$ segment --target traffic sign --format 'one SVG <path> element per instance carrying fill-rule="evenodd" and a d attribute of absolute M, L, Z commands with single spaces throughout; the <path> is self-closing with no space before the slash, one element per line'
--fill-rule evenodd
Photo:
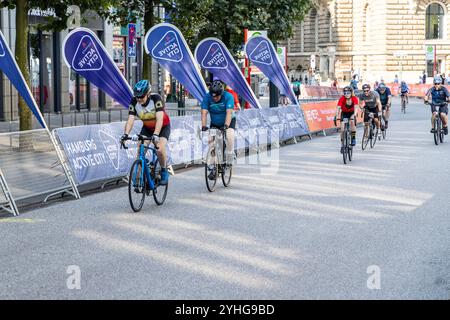
<path fill-rule="evenodd" d="M 433 45 L 427 45 L 426 44 L 425 49 L 426 60 L 431 61 L 429 60 L 434 60 L 435 56 L 435 46 Z"/>

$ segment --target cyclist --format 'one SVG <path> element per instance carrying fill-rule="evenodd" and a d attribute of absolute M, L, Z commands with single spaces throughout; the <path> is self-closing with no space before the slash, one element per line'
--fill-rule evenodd
<path fill-rule="evenodd" d="M 151 93 L 151 86 L 148 80 L 141 80 L 136 83 L 133 89 L 134 96 L 130 102 L 129 111 L 129 116 L 125 126 L 124 133 L 121 139 L 122 142 L 126 140 L 133 127 L 136 115 L 143 123 L 143 124 L 140 134 L 151 137 L 153 143 L 158 147 L 157 152 L 158 159 L 161 167 L 161 176 L 160 185 L 167 185 L 169 176 L 166 164 L 167 160 L 166 145 L 169 139 L 170 133 L 170 119 L 167 113 L 165 112 L 163 102 L 160 95 Z M 137 135 L 133 135 L 131 138 L 135 141 L 137 140 Z M 138 144 L 138 151 L 140 146 L 140 141 Z"/>
<path fill-rule="evenodd" d="M 441 117 L 444 131 L 444 134 L 447 135 L 448 133 L 448 110 L 447 101 L 449 101 L 450 94 L 448 90 L 442 84 L 442 78 L 438 75 L 435 76 L 433 81 L 434 87 L 430 88 L 427 92 L 424 98 L 426 104 L 429 104 L 429 97 L 431 96 L 432 99 L 431 104 L 432 119 L 431 117 L 432 126 L 431 133 L 434 133 L 435 128 L 434 127 L 434 120 L 437 113 L 439 113 Z M 439 108 L 437 111 L 437 106 Z"/>
<path fill-rule="evenodd" d="M 336 126 L 336 120 L 340 112 L 341 130 L 341 142 L 343 142 L 343 138 L 344 124 L 343 119 L 348 117 L 351 131 L 351 145 L 354 146 L 356 145 L 356 132 L 355 113 L 356 109 L 355 106 L 359 105 L 358 98 L 354 96 L 352 87 L 346 86 L 343 91 L 343 95 L 339 100 L 337 106 L 336 112 L 334 120 Z M 341 154 L 343 151 L 343 147 L 341 147 Z"/>
<path fill-rule="evenodd" d="M 209 129 L 206 125 L 208 112 L 210 115 L 210 127 L 212 128 L 223 129 L 226 137 L 226 146 L 227 148 L 226 153 L 227 165 L 231 166 L 234 155 L 234 130 L 236 125 L 236 121 L 234 109 L 234 100 L 232 95 L 224 90 L 224 84 L 219 80 L 214 80 L 210 86 L 209 91 L 204 98 L 201 104 L 201 113 L 202 131 L 206 131 Z M 212 170 L 208 179 L 214 180 L 216 173 Z"/>
<path fill-rule="evenodd" d="M 376 91 L 370 91 L 370 84 L 364 84 L 362 88 L 364 92 L 360 94 L 359 99 L 359 108 L 364 111 L 364 124 L 366 128 L 368 128 L 369 122 L 370 113 L 373 113 L 374 117 L 374 122 L 378 129 L 380 129 L 380 124 L 379 117 L 381 117 L 382 106 L 380 101 L 380 97 Z M 382 127 L 381 130 L 385 130 Z"/>
<path fill-rule="evenodd" d="M 409 102 L 408 92 L 409 94 L 409 88 L 405 81 L 402 80 L 399 89 L 402 98 L 405 97 L 406 99 L 406 103 L 410 103 Z"/>
<path fill-rule="evenodd" d="M 384 84 L 382 82 L 376 90 L 380 97 L 380 101 L 382 106 L 382 110 L 383 116 L 385 120 L 385 127 L 387 130 L 388 126 L 388 121 L 390 116 L 390 112 L 391 102 L 392 97 L 391 90 Z"/>

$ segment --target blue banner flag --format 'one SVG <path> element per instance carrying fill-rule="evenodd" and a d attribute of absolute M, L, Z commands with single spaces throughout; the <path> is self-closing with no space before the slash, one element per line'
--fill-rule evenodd
<path fill-rule="evenodd" d="M 132 89 L 116 65 L 111 58 L 106 49 L 98 38 L 91 30 L 84 28 L 76 28 L 67 35 L 63 42 L 63 55 L 65 62 L 69 68 L 75 71 L 117 101 L 127 109 L 133 96 Z"/>
<path fill-rule="evenodd" d="M 8 78 L 17 90 L 19 94 L 23 99 L 33 113 L 40 124 L 44 128 L 48 128 L 32 94 L 22 74 L 4 37 L 2 32 L 0 30 L 0 69 Z"/>
<path fill-rule="evenodd" d="M 285 70 L 279 60 L 275 49 L 270 39 L 269 38 L 259 35 L 250 38 L 245 45 L 245 52 L 248 58 L 254 65 L 258 67 L 263 74 L 279 89 L 281 94 L 287 96 L 293 104 L 299 105 Z"/>
<path fill-rule="evenodd" d="M 248 102 L 252 106 L 255 108 L 260 108 L 260 105 L 255 95 L 229 51 L 223 42 L 216 38 L 206 38 L 199 43 L 195 51 L 195 56 L 201 68 L 213 73 L 214 77 L 218 78 L 228 85 Z"/>
<path fill-rule="evenodd" d="M 191 52 L 180 30 L 173 25 L 168 23 L 160 23 L 151 28 L 146 34 L 144 44 L 146 52 L 183 85 L 195 98 L 201 102 L 207 93 L 207 88 L 205 82 L 200 73 L 200 71 L 197 67 Z"/>

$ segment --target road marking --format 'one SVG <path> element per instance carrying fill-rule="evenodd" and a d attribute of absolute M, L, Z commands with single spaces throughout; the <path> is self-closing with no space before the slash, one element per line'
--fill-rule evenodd
<path fill-rule="evenodd" d="M 0 223 L 34 223 L 47 221 L 45 219 L 41 219 L 23 218 L 6 218 L 4 219 L 0 219 Z"/>

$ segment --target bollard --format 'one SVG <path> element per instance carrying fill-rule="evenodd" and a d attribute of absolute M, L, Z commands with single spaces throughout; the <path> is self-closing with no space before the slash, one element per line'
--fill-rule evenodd
<path fill-rule="evenodd" d="M 108 122 L 111 123 L 111 110 L 108 110 Z"/>

